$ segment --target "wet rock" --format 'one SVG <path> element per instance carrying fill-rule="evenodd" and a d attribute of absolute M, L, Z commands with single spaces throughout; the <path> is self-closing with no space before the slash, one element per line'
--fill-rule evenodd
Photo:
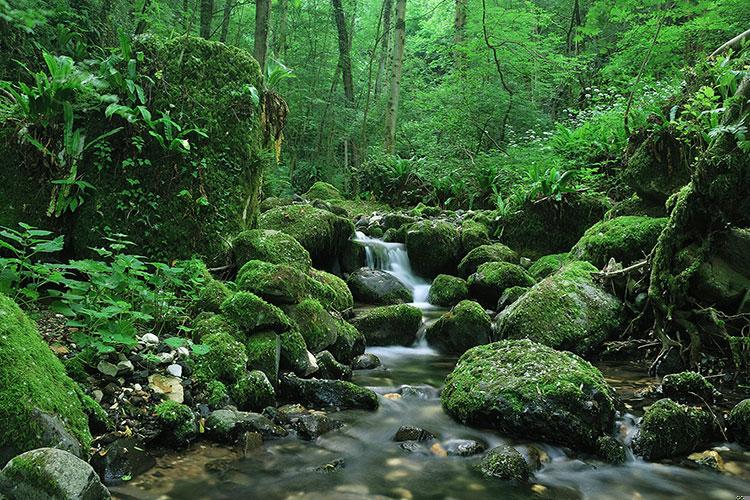
<path fill-rule="evenodd" d="M 729 416 L 728 429 L 730 437 L 735 440 L 745 445 L 750 445 L 750 399 L 745 399 L 736 405 L 731 411 Z"/>
<path fill-rule="evenodd" d="M 161 430 L 160 438 L 169 444 L 178 448 L 187 446 L 197 433 L 197 427 L 195 415 L 188 406 L 169 400 L 161 403 L 155 407 L 154 412 L 156 419 Z"/>
<path fill-rule="evenodd" d="M 679 373 L 664 375 L 661 386 L 662 393 L 667 397 L 683 403 L 690 402 L 697 403 L 714 401 L 720 394 L 713 385 L 707 379 L 697 372 L 687 371 Z"/>
<path fill-rule="evenodd" d="M 353 326 L 365 336 L 367 345 L 374 346 L 402 345 L 409 346 L 416 342 L 418 331 L 422 323 L 422 312 L 417 308 L 411 305 L 401 304 L 373 308 L 360 314 L 350 321 Z"/>
<path fill-rule="evenodd" d="M 573 448 L 594 450 L 597 437 L 609 433 L 614 423 L 615 395 L 598 370 L 588 362 L 569 352 L 560 352 L 528 340 L 498 341 L 470 349 L 459 360 L 454 370 L 447 378 L 441 397 L 444 409 L 461 423 L 495 429 L 503 433 L 565 445 Z"/>
<path fill-rule="evenodd" d="M 111 498 L 109 491 L 103 485 L 93 468 L 84 461 L 68 452 L 54 448 L 42 448 L 26 452 L 12 459 L 0 473 L 0 498 L 4 495 L 10 500 L 45 499 L 78 500 L 102 500 Z"/>
<path fill-rule="evenodd" d="M 158 374 L 152 374 L 148 379 L 150 388 L 157 394 L 164 394 L 168 399 L 177 403 L 182 403 L 184 400 L 184 390 L 180 380 L 176 377 Z"/>
<path fill-rule="evenodd" d="M 400 394 L 404 399 L 412 399 L 423 400 L 436 399 L 439 395 L 439 391 L 431 386 L 407 386 L 409 385 L 401 387 Z"/>
<path fill-rule="evenodd" d="M 399 447 L 405 451 L 422 455 L 428 455 L 430 454 L 429 450 L 418 441 L 404 441 L 399 444 Z"/>
<path fill-rule="evenodd" d="M 230 393 L 233 399 L 241 409 L 246 409 L 258 411 L 268 406 L 275 405 L 276 399 L 275 389 L 268 379 L 264 372 L 257 370 L 253 370 L 241 377 L 230 389 Z"/>
<path fill-rule="evenodd" d="M 681 405 L 669 399 L 662 399 L 648 407 L 641 421 L 637 432 L 632 442 L 633 452 L 647 460 L 654 460 L 688 454 L 702 444 L 711 440 L 715 433 L 713 418 L 709 413 L 699 408 Z"/>
<path fill-rule="evenodd" d="M 364 370 L 373 369 L 381 366 L 381 362 L 379 358 L 375 355 L 371 353 L 365 353 L 355 358 L 352 362 L 351 366 L 353 370 Z"/>
<path fill-rule="evenodd" d="M 316 361 L 320 369 L 316 373 L 316 377 L 327 379 L 352 380 L 352 368 L 337 361 L 329 351 L 323 351 L 316 355 Z"/>
<path fill-rule="evenodd" d="M 596 445 L 597 447 L 597 455 L 608 463 L 617 464 L 621 464 L 626 461 L 627 455 L 625 446 L 612 436 L 602 436 L 598 438 Z"/>
<path fill-rule="evenodd" d="M 242 455 L 246 458 L 252 454 L 256 449 L 260 448 L 263 444 L 263 440 L 261 434 L 257 432 L 245 432 L 241 437 L 239 441 L 242 447 Z"/>
<path fill-rule="evenodd" d="M 315 471 L 320 472 L 333 472 L 341 469 L 345 467 L 345 460 L 340 458 L 324 464 L 315 468 Z"/>
<path fill-rule="evenodd" d="M 358 302 L 367 304 L 384 305 L 404 303 L 412 301 L 412 293 L 406 285 L 393 275 L 384 271 L 366 268 L 362 268 L 348 275 L 347 283 L 352 292 L 354 299 Z"/>
<path fill-rule="evenodd" d="M 506 445 L 502 445 L 490 450 L 481 461 L 479 465 L 479 469 L 485 476 L 506 480 L 513 480 L 524 481 L 528 480 L 530 473 L 528 465 L 523 457 L 515 448 Z"/>
<path fill-rule="evenodd" d="M 529 287 L 535 284 L 534 279 L 519 265 L 507 262 L 489 262 L 479 266 L 476 272 L 469 277 L 467 282 L 470 297 L 488 309 L 495 308 L 506 289 L 517 286 Z"/>
<path fill-rule="evenodd" d="M 373 391 L 346 381 L 336 380 L 301 379 L 292 374 L 285 374 L 280 381 L 280 392 L 288 401 L 297 401 L 311 407 L 320 408 L 356 409 L 375 410 L 379 404 L 377 396 Z"/>
<path fill-rule="evenodd" d="M 156 460 L 145 450 L 145 444 L 140 440 L 133 438 L 121 438 L 109 444 L 93 455 L 90 464 L 102 479 L 105 485 L 109 486 L 121 484 L 124 477 L 133 478 L 149 470 L 156 464 Z"/>
<path fill-rule="evenodd" d="M 317 371 L 318 367 L 314 355 L 308 351 L 304 337 L 297 329 L 293 329 L 279 336 L 280 344 L 280 369 L 293 372 L 300 376 L 307 376 Z"/>
<path fill-rule="evenodd" d="M 426 330 L 426 338 L 429 344 L 435 346 L 442 352 L 454 354 L 461 354 L 471 347 L 489 343 L 492 337 L 492 322 L 480 304 L 465 299 L 447 313 L 442 316 Z"/>
<path fill-rule="evenodd" d="M 264 416 L 256 413 L 244 412 L 232 409 L 223 409 L 213 411 L 209 416 L 205 424 L 206 433 L 215 440 L 228 443 L 233 443 L 246 432 L 257 432 L 262 435 L 264 439 L 271 439 L 286 436 L 288 433 L 284 428 L 276 424 Z"/>
<path fill-rule="evenodd" d="M 476 455 L 482 453 L 486 450 L 486 446 L 483 444 L 473 440 L 459 439 L 453 439 L 442 443 L 449 456 L 460 456 L 464 457 Z"/>
<path fill-rule="evenodd" d="M 320 436 L 333 430 L 339 429 L 343 426 L 342 422 L 331 418 L 321 412 L 313 411 L 296 416 L 292 420 L 292 425 L 297 434 L 301 439 L 310 440 L 315 440 Z"/>
<path fill-rule="evenodd" d="M 427 441 L 435 438 L 434 434 L 424 429 L 414 426 L 405 425 L 400 427 L 392 439 L 397 442 L 412 441 Z"/>

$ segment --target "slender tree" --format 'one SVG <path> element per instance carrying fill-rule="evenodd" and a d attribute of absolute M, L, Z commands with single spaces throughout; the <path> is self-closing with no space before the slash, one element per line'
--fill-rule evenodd
<path fill-rule="evenodd" d="M 278 28 L 274 34 L 275 41 L 274 42 L 274 53 L 276 57 L 283 60 L 285 56 L 287 45 L 288 17 L 288 0 L 280 0 L 279 5 L 279 15 Z"/>
<path fill-rule="evenodd" d="M 206 39 L 210 39 L 212 24 L 214 9 L 214 0 L 200 0 L 200 36 Z"/>
<path fill-rule="evenodd" d="M 236 0 L 225 0 L 223 11 L 222 23 L 221 28 L 220 36 L 219 40 L 223 43 L 225 43 L 228 35 L 229 24 L 233 8 Z"/>
<path fill-rule="evenodd" d="M 467 14 L 467 0 L 455 0 L 454 23 L 454 32 L 453 36 L 454 46 L 453 54 L 454 60 L 457 66 L 463 65 L 463 57 L 459 46 L 464 42 L 465 37 Z"/>
<path fill-rule="evenodd" d="M 381 50 L 378 70 L 376 75 L 375 90 L 375 97 L 377 98 L 381 93 L 386 70 L 386 63 L 389 57 L 391 36 L 391 14 L 393 7 L 393 0 L 383 0 L 382 19 L 382 27 Z"/>
<path fill-rule="evenodd" d="M 255 26 L 254 41 L 254 55 L 260 66 L 261 72 L 265 73 L 265 66 L 268 44 L 268 35 L 270 23 L 271 4 L 271 0 L 256 0 Z"/>
<path fill-rule="evenodd" d="M 405 40 L 405 16 L 406 0 L 397 0 L 396 7 L 396 15 L 395 38 L 392 62 L 391 83 L 390 94 L 386 111 L 385 124 L 386 131 L 385 136 L 385 152 L 392 154 L 395 152 L 395 143 L 397 116 L 399 103 L 401 78 Z"/>

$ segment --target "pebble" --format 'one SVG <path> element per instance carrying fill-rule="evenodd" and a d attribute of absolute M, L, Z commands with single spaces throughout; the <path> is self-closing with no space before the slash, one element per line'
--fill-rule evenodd
<path fill-rule="evenodd" d="M 175 356 L 173 352 L 164 352 L 162 353 L 156 354 L 160 361 L 160 364 L 171 364 L 174 360 Z"/>
<path fill-rule="evenodd" d="M 134 371 L 134 367 L 133 363 L 129 360 L 126 359 L 121 361 L 117 363 L 118 374 L 128 374 L 133 372 Z"/>
<path fill-rule="evenodd" d="M 388 393 L 383 395 L 384 398 L 392 400 L 397 400 L 401 399 L 401 395 L 397 393 Z"/>
<path fill-rule="evenodd" d="M 177 354 L 178 358 L 183 359 L 185 359 L 189 357 L 190 353 L 189 349 L 186 347 L 182 346 L 177 348 Z"/>
<path fill-rule="evenodd" d="M 149 345 L 155 345 L 159 343 L 159 337 L 152 333 L 146 333 L 148 334 L 144 334 L 141 338 L 141 342 L 144 344 Z"/>
<path fill-rule="evenodd" d="M 92 392 L 92 394 L 93 398 L 99 403 L 101 402 L 104 396 L 104 392 L 98 389 L 97 389 Z"/>
<path fill-rule="evenodd" d="M 101 359 L 97 366 L 97 370 L 103 374 L 111 377 L 115 377 L 118 372 L 118 367 L 112 363 Z"/>
<path fill-rule="evenodd" d="M 177 364 L 172 364 L 167 367 L 166 371 L 171 375 L 175 376 L 176 377 L 182 377 L 182 373 L 183 369 L 181 365 Z"/>

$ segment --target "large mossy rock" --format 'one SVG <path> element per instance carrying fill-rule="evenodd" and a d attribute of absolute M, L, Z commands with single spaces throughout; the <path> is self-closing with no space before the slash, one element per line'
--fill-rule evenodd
<path fill-rule="evenodd" d="M 576 355 L 555 350 L 528 340 L 514 340 L 497 342 L 472 348 L 461 356 L 454 370 L 447 378 L 441 398 L 444 409 L 461 423 L 479 427 L 494 429 L 504 434 L 565 445 L 575 449 L 593 450 L 599 436 L 611 433 L 615 415 L 615 394 L 596 368 Z"/>
<path fill-rule="evenodd" d="M 498 243 L 488 245 L 482 245 L 473 249 L 465 255 L 459 264 L 458 271 L 461 276 L 466 278 L 477 271 L 478 267 L 483 264 L 489 262 L 503 262 L 518 263 L 519 259 L 518 254 L 505 245 Z"/>
<path fill-rule="evenodd" d="M 530 266 L 528 270 L 529 274 L 536 280 L 541 280 L 556 272 L 563 267 L 563 266 L 568 260 L 568 253 L 562 253 L 560 254 L 552 254 L 541 257 Z"/>
<path fill-rule="evenodd" d="M 346 381 L 336 380 L 301 379 L 292 374 L 288 374 L 283 376 L 280 382 L 280 392 L 286 400 L 301 403 L 306 406 L 317 408 L 334 408 L 342 410 L 352 409 L 373 410 L 378 409 L 379 403 L 377 395 L 371 390 Z"/>
<path fill-rule="evenodd" d="M 729 437 L 734 440 L 741 443 L 746 446 L 750 446 L 750 399 L 745 399 L 736 405 L 731 411 L 729 415 L 728 424 Z"/>
<path fill-rule="evenodd" d="M 64 367 L 39 334 L 35 325 L 10 298 L 0 293 L 0 423 L 0 465 L 19 453 L 38 448 L 51 447 L 63 449 L 79 456 L 86 456 L 92 439 L 88 424 L 87 409 L 98 405 L 84 395 L 78 385 L 67 375 Z"/>
<path fill-rule="evenodd" d="M 246 336 L 254 332 L 270 330 L 280 333 L 290 330 L 293 324 L 281 309 L 268 303 L 253 293 L 241 291 L 236 293 L 222 304 L 221 308 L 223 317 L 228 321 L 229 325 L 226 331 L 236 336 L 239 341 L 244 342 Z"/>
<path fill-rule="evenodd" d="M 309 270 L 312 264 L 309 252 L 303 247 L 291 236 L 280 231 L 270 230 L 246 230 L 236 236 L 232 243 L 232 250 L 235 264 L 239 269 L 250 260 L 258 260 L 276 264 L 284 264 L 296 267 L 304 271 Z"/>
<path fill-rule="evenodd" d="M 413 298 L 411 290 L 395 276 L 385 271 L 365 268 L 362 268 L 348 275 L 347 283 L 355 300 L 361 303 L 376 305 L 384 305 L 411 302 Z"/>
<path fill-rule="evenodd" d="M 428 301 L 430 304 L 442 307 L 451 307 L 463 300 L 467 299 L 469 295 L 469 291 L 466 281 L 457 277 L 443 274 L 439 274 L 433 281 L 430 287 L 428 295 Z"/>
<path fill-rule="evenodd" d="M 241 267 L 236 280 L 238 289 L 256 294 L 272 304 L 281 305 L 295 304 L 309 297 L 315 298 L 327 305 L 338 302 L 337 292 L 327 285 L 296 267 L 282 264 L 273 264 L 257 260 L 251 260 Z"/>
<path fill-rule="evenodd" d="M 328 183 L 320 181 L 316 181 L 303 196 L 309 200 L 324 200 L 322 201 L 340 200 L 343 198 L 339 190 L 334 186 Z"/>
<path fill-rule="evenodd" d="M 92 183 L 97 189 L 87 191 L 86 200 L 71 218 L 72 228 L 68 231 L 76 254 L 88 254 L 90 247 L 101 247 L 101 237 L 113 233 L 125 234 L 136 243 L 140 253 L 165 261 L 199 254 L 212 263 L 223 263 L 226 247 L 225 238 L 253 225 L 259 213 L 261 176 L 269 155 L 265 151 L 261 113 L 247 88 L 262 88 L 262 78 L 258 64 L 248 52 L 236 47 L 195 37 L 183 37 L 167 40 L 145 35 L 133 47 L 145 55 L 137 70 L 151 78 L 142 79 L 150 110 L 169 112 L 170 118 L 185 128 L 202 128 L 207 135 L 207 139 L 192 133 L 188 138 L 191 144 L 190 153 L 184 157 L 166 151 L 148 136 L 141 153 L 132 137 L 141 127 L 128 127 L 111 139 L 111 164 L 104 169 L 98 161 L 79 162 L 79 176 Z M 100 112 L 91 120 L 101 120 L 102 131 L 111 129 Z M 150 164 L 126 166 L 133 158 L 146 160 Z M 34 207 L 42 213 L 44 208 Z"/>
<path fill-rule="evenodd" d="M 435 323 L 428 328 L 426 332 L 427 341 L 443 352 L 454 354 L 461 354 L 472 347 L 489 343 L 492 339 L 492 321 L 480 304 L 468 300 L 464 300 L 438 319 Z"/>
<path fill-rule="evenodd" d="M 654 460 L 688 454 L 713 438 L 716 432 L 712 417 L 708 412 L 698 408 L 681 405 L 669 399 L 662 399 L 647 408 L 632 443 L 634 453 L 648 460 Z"/>
<path fill-rule="evenodd" d="M 410 305 L 400 304 L 373 308 L 365 311 L 349 321 L 353 326 L 364 335 L 368 346 L 411 345 L 417 340 L 417 334 L 422 322 L 422 315 L 419 309 Z"/>
<path fill-rule="evenodd" d="M 328 348 L 329 352 L 340 362 L 349 364 L 357 357 L 365 352 L 366 344 L 366 340 L 363 334 L 354 326 L 342 320 L 339 325 L 338 336 L 336 342 Z"/>
<path fill-rule="evenodd" d="M 609 201 L 604 197 L 585 193 L 571 195 L 558 202 L 551 199 L 540 202 L 528 201 L 500 216 L 495 230 L 495 234 L 501 234 L 501 241 L 521 254 L 534 258 L 545 255 L 569 251 L 589 227 L 602 219 L 605 213 L 610 207 Z"/>
<path fill-rule="evenodd" d="M 506 289 L 516 286 L 529 287 L 535 284 L 535 280 L 519 265 L 506 262 L 488 262 L 479 266 L 476 272 L 470 276 L 468 280 L 469 296 L 473 299 L 489 309 L 495 309 L 501 296 Z"/>
<path fill-rule="evenodd" d="M 406 236 L 406 243 L 407 251 L 411 265 L 415 272 L 426 277 L 433 277 L 441 273 L 450 274 L 455 272 L 456 266 L 460 251 L 460 235 L 458 229 L 450 223 L 439 221 L 424 220 L 409 226 Z"/>
<path fill-rule="evenodd" d="M 28 451 L 12 459 L 0 473 L 0 498 L 11 500 L 106 500 L 112 497 L 92 467 L 87 463 L 69 452 L 53 448 L 41 448 Z"/>
<path fill-rule="evenodd" d="M 588 229 L 570 252 L 570 259 L 587 261 L 599 268 L 604 267 L 612 258 L 626 266 L 636 261 L 644 258 L 651 252 L 667 222 L 667 218 L 655 218 L 640 216 L 622 216 L 609 220 L 601 221 Z"/>
<path fill-rule="evenodd" d="M 337 340 L 341 322 L 328 311 L 316 299 L 305 299 L 297 305 L 291 308 L 289 314 L 290 318 L 295 321 L 299 332 L 301 333 L 309 350 L 315 354 L 321 352 L 334 344 Z"/>
<path fill-rule="evenodd" d="M 517 339 L 526 338 L 559 350 L 567 350 L 583 356 L 593 355 L 604 341 L 619 330 L 623 325 L 622 304 L 620 300 L 604 290 L 593 281 L 592 274 L 597 271 L 591 264 L 584 262 L 573 262 L 568 264 L 559 271 L 535 285 L 515 302 L 500 313 L 496 321 L 496 331 L 499 338 Z"/>
<path fill-rule="evenodd" d="M 460 232 L 461 250 L 461 254 L 465 255 L 474 249 L 480 246 L 489 244 L 490 240 L 488 227 L 480 222 L 470 219 L 462 221 Z"/>
<path fill-rule="evenodd" d="M 278 230 L 288 234 L 294 238 L 309 252 L 315 266 L 326 269 L 332 266 L 344 252 L 348 242 L 354 235 L 354 225 L 347 219 L 338 216 L 328 211 L 315 208 L 309 205 L 292 205 L 272 209 L 263 213 L 258 220 L 258 228 Z"/>
<path fill-rule="evenodd" d="M 325 303 L 332 308 L 338 311 L 343 311 L 352 307 L 354 303 L 353 295 L 346 282 L 337 276 L 327 272 L 314 269 L 311 269 L 309 275 L 316 281 L 327 287 L 332 291 L 331 300 L 327 300 L 329 292 L 323 288 L 323 298 Z"/>

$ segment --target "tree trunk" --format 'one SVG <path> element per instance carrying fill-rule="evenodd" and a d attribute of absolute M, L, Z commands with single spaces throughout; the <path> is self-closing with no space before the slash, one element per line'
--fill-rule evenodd
<path fill-rule="evenodd" d="M 454 45 L 453 55 L 455 64 L 460 67 L 464 62 L 464 58 L 460 47 L 465 39 L 465 31 L 467 15 L 467 0 L 455 0 L 454 25 L 454 35 L 453 39 Z"/>
<path fill-rule="evenodd" d="M 236 0 L 225 0 L 223 14 L 220 36 L 219 42 L 226 43 L 231 15 Z"/>
<path fill-rule="evenodd" d="M 274 52 L 277 57 L 283 61 L 285 57 L 286 49 L 287 28 L 288 6 L 288 0 L 280 0 L 279 7 L 279 20 L 278 29 L 275 35 Z"/>
<path fill-rule="evenodd" d="M 265 66 L 268 43 L 268 34 L 270 23 L 270 12 L 271 0 L 256 0 L 255 28 L 254 39 L 254 57 L 258 62 L 261 69 L 261 73 L 265 75 Z"/>
<path fill-rule="evenodd" d="M 214 0 L 200 0 L 200 36 L 206 39 L 209 39 L 211 35 L 211 28 L 214 9 Z"/>
<path fill-rule="evenodd" d="M 391 80 L 391 87 L 389 99 L 386 111 L 386 117 L 385 149 L 386 153 L 393 154 L 395 150 L 396 127 L 400 93 L 400 88 L 405 38 L 405 14 L 406 0 L 397 0 L 396 9 L 396 15 L 395 38 L 392 69 Z"/>
<path fill-rule="evenodd" d="M 383 31 L 381 42 L 381 51 L 378 70 L 376 75 L 375 90 L 375 97 L 377 98 L 381 94 L 383 82 L 386 78 L 386 63 L 389 58 L 390 52 L 391 28 L 391 14 L 393 6 L 393 0 L 384 0 L 383 5 L 382 19 Z"/>
<path fill-rule="evenodd" d="M 332 0 L 335 22 L 338 33 L 338 42 L 345 97 L 348 107 L 354 108 L 354 93 L 351 64 L 350 49 L 350 43 L 341 0 Z"/>

